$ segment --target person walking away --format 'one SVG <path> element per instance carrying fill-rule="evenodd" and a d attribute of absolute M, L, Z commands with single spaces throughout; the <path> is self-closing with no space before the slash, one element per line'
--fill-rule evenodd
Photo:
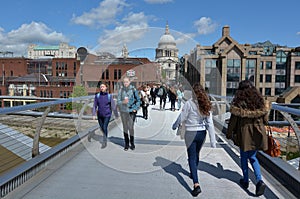
<path fill-rule="evenodd" d="M 212 116 L 212 105 L 203 87 L 199 84 L 195 84 L 193 87 L 193 97 L 186 102 L 183 107 L 181 112 L 177 118 L 177 120 L 173 123 L 172 128 L 174 130 L 180 126 L 180 125 L 185 124 L 185 130 L 184 138 L 187 150 L 189 168 L 190 170 L 190 176 L 192 179 L 194 184 L 193 189 L 191 193 L 194 197 L 201 193 L 201 190 L 198 178 L 197 170 L 199 161 L 199 157 L 200 151 L 205 141 L 207 132 L 208 131 L 210 139 L 211 147 L 215 148 L 216 144 L 215 131 Z"/>
<path fill-rule="evenodd" d="M 256 156 L 258 150 L 266 150 L 268 146 L 267 145 L 267 138 L 265 126 L 268 121 L 268 111 L 265 105 L 264 99 L 258 90 L 251 82 L 247 80 L 242 80 L 239 84 L 238 88 L 234 97 L 231 104 L 230 111 L 231 115 L 229 121 L 226 138 L 233 140 L 234 144 L 240 148 L 241 165 L 243 177 L 239 182 L 244 189 L 247 189 L 249 186 L 248 161 L 249 160 L 253 168 L 256 180 L 256 196 L 263 195 L 265 190 L 266 186 L 262 179 L 259 162 Z"/>
<path fill-rule="evenodd" d="M 181 108 L 181 104 L 184 96 L 184 92 L 182 87 L 179 87 L 178 91 L 177 89 L 177 107 L 179 111 Z"/>
<path fill-rule="evenodd" d="M 100 92 L 95 95 L 93 109 L 92 113 L 94 121 L 96 118 L 96 112 L 99 125 L 103 133 L 102 147 L 100 148 L 104 148 L 107 146 L 108 126 L 112 113 L 113 111 L 116 118 L 118 118 L 118 112 L 113 98 L 112 95 L 107 92 L 107 85 L 103 83 L 100 86 Z M 90 133 L 87 140 L 90 141 L 91 137 Z"/>
<path fill-rule="evenodd" d="M 157 92 L 156 91 L 156 87 L 157 86 L 153 85 L 150 90 L 151 101 L 152 105 L 155 105 L 156 103 L 156 98 Z"/>
<path fill-rule="evenodd" d="M 171 104 L 171 111 L 175 111 L 175 105 L 177 98 L 177 94 L 176 90 L 174 86 L 172 86 L 171 88 L 170 86 L 169 93 L 169 97 Z"/>
<path fill-rule="evenodd" d="M 160 110 L 164 110 L 165 108 L 166 103 L 167 93 L 166 85 L 164 84 L 162 84 L 159 88 L 157 94 L 157 95 L 160 99 Z"/>
<path fill-rule="evenodd" d="M 135 149 L 134 138 L 134 124 L 136 117 L 136 115 L 141 103 L 140 98 L 138 94 L 138 92 L 134 86 L 129 83 L 131 83 L 129 78 L 125 77 L 123 80 L 123 87 L 119 90 L 117 99 L 117 103 L 119 108 L 121 119 L 123 127 L 123 131 L 124 139 L 125 143 L 124 150 L 127 151 L 129 147 L 129 141 L 130 143 L 130 149 L 133 150 Z M 128 134 L 129 131 L 129 136 Z"/>
<path fill-rule="evenodd" d="M 142 108 L 143 118 L 147 120 L 148 118 L 148 114 L 149 98 L 147 92 L 148 88 L 147 90 L 147 86 L 143 85 L 142 87 L 141 94 L 141 104 Z"/>

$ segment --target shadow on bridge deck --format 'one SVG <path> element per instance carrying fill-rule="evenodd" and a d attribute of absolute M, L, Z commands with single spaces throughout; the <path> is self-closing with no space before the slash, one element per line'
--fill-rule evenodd
<path fill-rule="evenodd" d="M 173 112 L 168 110 L 162 111 L 157 109 L 158 105 L 150 105 L 149 110 L 150 117 L 147 121 L 138 116 L 135 129 L 136 143 L 136 151 L 123 151 L 123 138 L 121 122 L 116 120 L 114 126 L 109 132 L 109 143 L 105 149 L 101 149 L 101 145 L 96 138 L 89 142 L 85 138 L 74 148 L 50 164 L 35 176 L 3 198 L 21 198 L 25 199 L 40 198 L 111 198 L 150 198 L 192 198 L 190 192 L 193 184 L 189 176 L 189 170 L 187 160 L 186 149 L 184 143 L 170 127 L 179 113 L 178 111 Z M 200 155 L 200 161 L 198 169 L 198 174 L 202 191 L 199 197 L 206 198 L 255 198 L 255 182 L 253 173 L 250 174 L 251 180 L 249 189 L 245 190 L 240 187 L 238 182 L 242 175 L 239 163 L 239 156 L 235 149 L 228 144 L 221 132 L 217 131 L 218 142 L 217 149 L 210 148 L 208 136 Z M 259 198 L 296 198 L 282 186 L 263 169 L 263 178 L 267 186 L 266 193 Z M 95 138 L 102 137 L 97 129 Z"/>

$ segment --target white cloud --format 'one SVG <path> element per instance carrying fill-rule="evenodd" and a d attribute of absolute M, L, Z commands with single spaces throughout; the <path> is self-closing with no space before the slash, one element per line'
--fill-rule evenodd
<path fill-rule="evenodd" d="M 201 17 L 200 19 L 194 22 L 194 24 L 197 28 L 199 34 L 202 35 L 208 34 L 214 32 L 218 26 L 219 25 L 210 18 L 208 17 Z"/>
<path fill-rule="evenodd" d="M 124 7 L 127 6 L 125 0 L 105 0 L 100 3 L 98 7 L 92 9 L 88 12 L 83 13 L 81 16 L 77 16 L 73 15 L 71 21 L 76 24 L 92 27 L 96 27 L 105 26 L 109 24 L 114 23 L 115 21 L 116 16 L 122 12 Z"/>
<path fill-rule="evenodd" d="M 161 4 L 173 2 L 173 0 L 143 0 L 147 3 L 152 4 Z"/>
<path fill-rule="evenodd" d="M 100 37 L 98 41 L 99 45 L 93 50 L 96 51 L 105 51 L 110 52 L 116 55 L 119 53 L 122 48 L 123 45 L 137 40 L 143 37 L 143 36 L 147 30 L 148 26 L 148 17 L 144 15 L 144 13 L 140 12 L 142 13 L 130 13 L 127 17 L 123 18 L 122 23 L 121 23 L 116 27 L 112 30 L 105 30 L 104 32 L 104 36 Z"/>
<path fill-rule="evenodd" d="M 298 35 L 300 35 L 300 32 L 295 33 Z"/>
<path fill-rule="evenodd" d="M 183 34 L 179 36 L 176 40 L 176 43 L 177 45 L 184 44 L 193 39 L 196 35 L 197 34 L 191 33 L 185 33 L 187 34 Z"/>
<path fill-rule="evenodd" d="M 57 44 L 61 42 L 69 42 L 68 38 L 61 33 L 59 33 L 55 31 L 53 31 L 43 23 L 33 22 L 29 24 L 24 24 L 16 30 L 12 30 L 6 34 L 3 29 L 0 29 L 0 42 L 1 50 L 4 51 L 12 51 L 16 57 L 22 55 L 26 56 L 27 54 L 27 48 L 29 44 L 33 43 L 52 44 Z"/>

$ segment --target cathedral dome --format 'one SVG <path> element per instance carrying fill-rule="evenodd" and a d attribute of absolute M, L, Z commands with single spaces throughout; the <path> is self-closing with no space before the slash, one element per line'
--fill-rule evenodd
<path fill-rule="evenodd" d="M 176 48 L 176 43 L 174 37 L 169 33 L 169 29 L 167 24 L 166 27 L 166 29 L 165 34 L 161 36 L 161 37 L 158 44 L 158 48 Z"/>

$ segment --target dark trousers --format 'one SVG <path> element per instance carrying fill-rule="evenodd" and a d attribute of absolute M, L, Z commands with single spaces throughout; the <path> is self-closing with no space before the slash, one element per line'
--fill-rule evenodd
<path fill-rule="evenodd" d="M 133 144 L 134 146 L 134 122 L 136 118 L 136 113 L 130 112 L 131 113 L 125 112 L 121 112 L 120 114 L 122 122 L 123 128 L 123 133 L 125 142 L 125 146 L 129 146 L 129 140 L 132 146 Z M 129 139 L 128 131 L 129 131 L 130 137 Z"/>
<path fill-rule="evenodd" d="M 143 118 L 147 119 L 148 117 L 148 106 L 142 106 Z"/>
<path fill-rule="evenodd" d="M 166 100 L 166 98 L 160 97 L 160 108 L 165 108 Z"/>
<path fill-rule="evenodd" d="M 110 119 L 110 117 L 99 117 L 98 115 L 98 122 L 101 129 L 103 133 L 103 142 L 107 142 L 108 130 L 108 126 Z"/>
<path fill-rule="evenodd" d="M 171 102 L 171 110 L 175 110 L 175 107 L 176 99 L 172 99 L 170 100 Z"/>
<path fill-rule="evenodd" d="M 151 97 L 152 105 L 155 105 L 156 103 L 156 95 L 152 95 Z"/>
<path fill-rule="evenodd" d="M 185 143 L 187 148 L 188 160 L 190 170 L 192 179 L 193 179 L 193 183 L 199 183 L 198 178 L 197 170 L 199 161 L 199 154 L 204 142 L 205 142 L 206 134 L 206 130 L 202 130 L 204 131 L 187 131 L 185 134 Z"/>

